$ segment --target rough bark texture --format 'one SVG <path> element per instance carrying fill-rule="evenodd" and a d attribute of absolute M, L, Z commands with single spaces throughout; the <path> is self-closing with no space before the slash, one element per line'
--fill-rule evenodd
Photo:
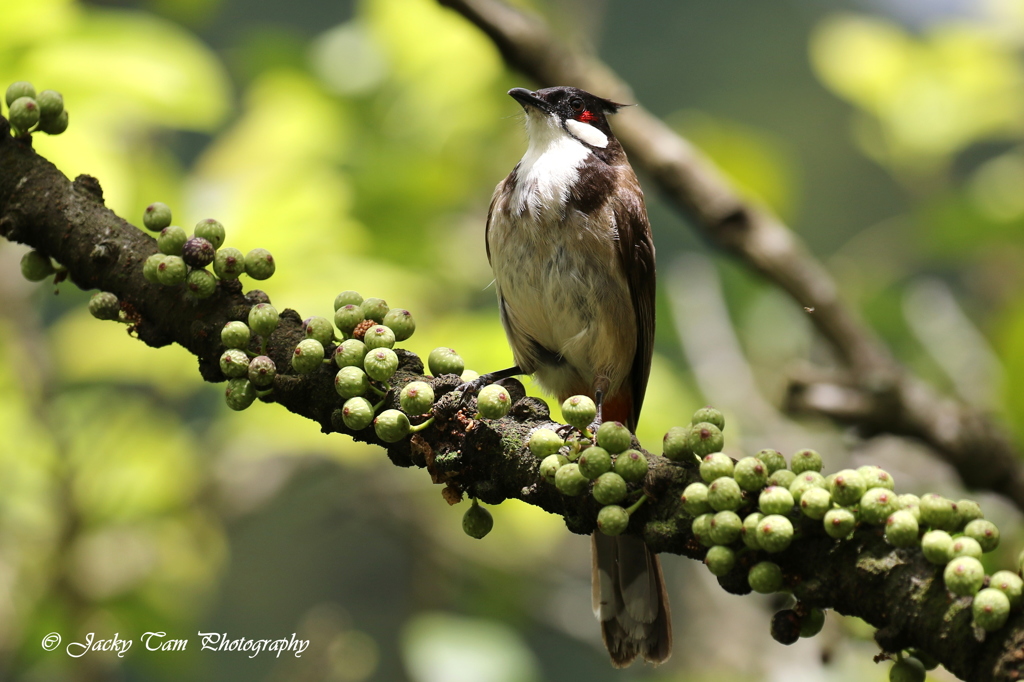
<path fill-rule="evenodd" d="M 787 293 L 805 311 L 823 338 L 830 342 L 845 370 L 839 380 L 851 390 L 832 392 L 833 379 L 794 377 L 786 407 L 796 413 L 821 415 L 862 428 L 868 436 L 883 432 L 920 439 L 957 470 L 967 486 L 998 491 L 1024 510 L 1024 473 L 1019 454 L 1004 431 L 982 411 L 958 401 L 943 397 L 899 366 L 876 334 L 843 302 L 833 279 L 793 232 L 763 208 L 744 202 L 707 157 L 640 105 L 622 109 L 611 125 L 628 154 L 632 165 L 652 179 L 667 198 L 689 217 L 707 241 L 737 258 Z M 596 58 L 572 47 L 562 36 L 555 36 L 539 18 L 526 15 L 496 0 L 437 0 L 465 17 L 491 38 L 509 65 L 542 86 L 573 85 L 618 102 L 637 102 L 628 85 Z"/>
<path fill-rule="evenodd" d="M 240 287 L 224 287 L 207 300 L 195 301 L 183 288 L 149 284 L 142 276 L 142 262 L 157 249 L 154 239 L 105 208 L 98 181 L 85 175 L 69 182 L 51 163 L 35 154 L 28 140 L 10 138 L 6 121 L 0 117 L 0 235 L 40 250 L 66 266 L 69 279 L 84 289 L 96 288 L 118 294 L 140 340 L 156 348 L 176 342 L 198 357 L 200 374 L 208 381 L 219 382 L 220 328 L 229 320 L 246 320 L 249 308 L 267 297 L 256 290 L 244 296 Z M 877 528 L 863 527 L 850 539 L 838 543 L 825 536 L 820 524 L 795 515 L 793 521 L 801 534 L 789 549 L 777 555 L 751 552 L 742 554 L 735 571 L 719 580 L 725 590 L 747 594 L 746 568 L 766 557 L 782 565 L 788 586 L 807 604 L 858 616 L 879 628 L 878 641 L 887 651 L 914 646 L 930 653 L 950 670 L 968 680 L 1018 680 L 1024 668 L 1021 646 L 1024 635 L 1024 614 L 1015 613 L 1004 629 L 980 639 L 972 629 L 968 599 L 951 599 L 942 586 L 941 569 L 926 563 L 919 551 L 895 550 L 886 544 Z M 526 396 L 517 381 L 508 383 L 515 403 L 509 417 L 494 421 L 473 419 L 472 401 L 463 406 L 456 376 L 423 377 L 423 364 L 415 355 L 400 350 L 401 367 L 392 384 L 397 388 L 414 379 L 431 382 L 438 397 L 435 425 L 397 444 L 382 445 L 370 428 L 349 436 L 384 446 L 395 465 L 425 467 L 434 483 L 445 485 L 445 498 L 455 503 L 465 491 L 491 504 L 513 497 L 562 516 L 571 532 L 588 534 L 594 530 L 598 506 L 590 496 L 566 497 L 538 478 L 538 463 L 526 446 L 530 430 L 550 421 L 545 403 Z M 652 499 L 633 516 L 628 532 L 642 536 L 653 550 L 702 559 L 706 550 L 695 541 L 678 499 L 683 488 L 697 478 L 696 465 L 683 466 L 649 454 L 651 470 L 642 488 Z M 333 370 L 327 365 L 310 376 L 278 375 L 271 400 L 318 423 L 324 432 L 346 431 L 334 414 L 341 402 L 333 388 Z M 284 309 L 280 326 L 269 341 L 269 354 L 281 368 L 288 368 L 291 351 L 302 335 L 300 314 Z M 390 407 L 397 403 L 397 389 L 386 396 Z M 641 496 L 638 489 L 630 491 L 630 501 Z M 277 409 L 257 404 L 249 409 Z"/>

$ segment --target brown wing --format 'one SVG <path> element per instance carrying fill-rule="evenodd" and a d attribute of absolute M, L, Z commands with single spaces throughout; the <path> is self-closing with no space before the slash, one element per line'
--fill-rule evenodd
<path fill-rule="evenodd" d="M 637 323 L 636 353 L 634 357 L 630 380 L 632 389 L 633 423 L 634 428 L 639 418 L 650 373 L 652 359 L 655 327 L 655 252 L 642 191 L 635 174 L 627 164 L 620 167 L 620 179 L 611 202 L 618 232 L 618 252 L 620 262 L 627 279 Z"/>
<path fill-rule="evenodd" d="M 503 193 L 514 188 L 518 169 L 518 163 L 511 173 L 496 186 L 489 207 L 485 227 L 485 247 L 489 265 L 491 261 L 489 238 L 490 227 L 496 204 Z"/>

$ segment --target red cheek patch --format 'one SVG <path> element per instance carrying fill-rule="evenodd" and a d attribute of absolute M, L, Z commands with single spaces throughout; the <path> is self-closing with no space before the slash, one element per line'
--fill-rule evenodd
<path fill-rule="evenodd" d="M 588 110 L 585 110 L 577 116 L 576 119 L 582 122 L 587 123 L 596 119 L 596 117 L 593 113 Z"/>

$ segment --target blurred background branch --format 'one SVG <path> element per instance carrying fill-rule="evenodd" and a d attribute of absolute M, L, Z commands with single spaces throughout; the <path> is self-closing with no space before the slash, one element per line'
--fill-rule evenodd
<path fill-rule="evenodd" d="M 1024 509 L 1024 468 L 1008 435 L 977 406 L 943 396 L 898 365 L 876 334 L 842 301 L 835 281 L 795 234 L 764 208 L 743 199 L 708 158 L 639 104 L 624 110 L 615 120 L 615 131 L 637 169 L 650 177 L 668 198 L 691 218 L 707 240 L 736 257 L 790 295 L 836 352 L 849 390 L 838 390 L 834 383 L 813 381 L 807 374 L 793 381 L 785 404 L 791 412 L 825 416 L 865 429 L 865 435 L 884 433 L 919 438 L 956 469 L 969 487 L 994 490 Z M 630 87 L 601 61 L 554 34 L 538 17 L 521 12 L 497 0 L 438 0 L 470 20 L 492 39 L 508 63 L 543 87 L 570 83 L 618 102 L 634 103 L 636 99 Z"/>

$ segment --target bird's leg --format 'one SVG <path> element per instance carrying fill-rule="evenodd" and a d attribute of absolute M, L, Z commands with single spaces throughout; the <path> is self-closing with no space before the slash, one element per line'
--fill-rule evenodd
<path fill-rule="evenodd" d="M 596 406 L 597 410 L 594 422 L 591 424 L 590 429 L 595 436 L 597 430 L 603 422 L 603 418 L 602 407 L 604 399 L 610 384 L 609 378 L 603 376 L 599 376 L 595 378 L 593 386 Z"/>
<path fill-rule="evenodd" d="M 524 374 L 520 367 L 514 366 L 509 368 L 481 375 L 475 379 L 461 384 L 454 390 L 461 391 L 460 407 L 465 405 L 467 399 L 471 396 L 475 396 L 483 386 L 508 378 Z"/>

